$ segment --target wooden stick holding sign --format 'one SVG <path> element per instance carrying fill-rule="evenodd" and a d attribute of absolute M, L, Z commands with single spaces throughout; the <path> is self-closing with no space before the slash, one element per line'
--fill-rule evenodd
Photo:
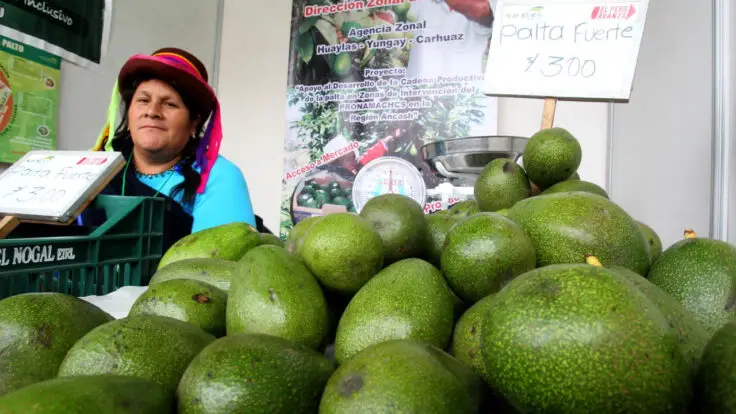
<path fill-rule="evenodd" d="M 553 126 L 558 99 L 580 100 L 629 101 L 649 0 L 499 0 L 495 10 L 492 38 L 486 68 L 483 93 L 493 96 L 545 97 L 541 128 L 545 129 Z"/>
<path fill-rule="evenodd" d="M 0 238 L 5 238 L 22 222 L 56 225 L 70 225 L 124 166 L 125 161 L 120 152 L 54 151 L 32 151 L 25 155 L 0 176 L 0 223 Z"/>

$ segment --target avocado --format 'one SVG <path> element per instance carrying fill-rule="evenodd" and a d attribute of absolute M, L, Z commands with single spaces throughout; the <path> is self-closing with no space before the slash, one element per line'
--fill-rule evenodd
<path fill-rule="evenodd" d="M 477 201 L 472 199 L 462 201 L 458 202 L 451 206 L 449 210 L 449 214 L 458 216 L 465 217 L 478 213 L 480 210 Z"/>
<path fill-rule="evenodd" d="M 54 378 L 33 384 L 4 396 L 0 398 L 0 414 L 159 414 L 176 412 L 176 397 L 163 387 L 151 381 L 133 377 L 108 375 Z"/>
<path fill-rule="evenodd" d="M 0 396 L 29 385 L 55 377 L 59 367 L 67 352 L 77 341 L 94 328 L 112 320 L 111 316 L 92 304 L 72 296 L 59 293 L 23 293 L 0 300 Z"/>
<path fill-rule="evenodd" d="M 474 186 L 474 197 L 480 210 L 490 212 L 510 207 L 520 200 L 527 198 L 531 195 L 531 185 L 524 169 L 513 160 L 508 158 L 497 158 L 492 161 L 483 168 L 476 180 Z"/>
<path fill-rule="evenodd" d="M 457 360 L 473 370 L 484 381 L 481 412 L 498 413 L 518 413 L 515 409 L 501 396 L 488 387 L 489 377 L 484 364 L 481 352 L 481 331 L 482 321 L 493 299 L 493 293 L 480 300 L 464 312 L 455 325 L 449 353 Z"/>
<path fill-rule="evenodd" d="M 637 221 L 637 223 L 644 234 L 649 244 L 650 248 L 650 256 L 652 264 L 658 259 L 662 252 L 662 245 L 661 240 L 656 232 L 649 226 L 644 223 Z"/>
<path fill-rule="evenodd" d="M 174 392 L 182 374 L 193 358 L 208 344 L 215 340 L 214 336 L 191 324 L 172 318 L 155 315 L 138 315 L 115 320 L 93 329 L 72 346 L 59 368 L 58 377 L 107 374 L 131 376 L 151 380 Z"/>
<path fill-rule="evenodd" d="M 450 354 L 458 360 L 468 366 L 481 377 L 484 381 L 489 382 L 489 377 L 485 367 L 481 353 L 481 329 L 482 321 L 492 302 L 494 295 L 491 294 L 478 301 L 467 310 L 463 314 L 456 323 L 451 341 Z"/>
<path fill-rule="evenodd" d="M 691 398 L 691 368 L 680 350 L 678 338 L 656 306 L 615 270 L 584 264 L 555 264 L 536 269 L 514 279 L 495 295 L 483 318 L 481 330 L 481 352 L 492 387 L 522 412 L 569 413 L 683 413 Z"/>
<path fill-rule="evenodd" d="M 565 180 L 567 181 L 562 181 L 555 184 L 543 191 L 542 194 L 549 194 L 553 193 L 577 191 L 588 192 L 592 194 L 596 194 L 605 198 L 609 198 L 608 193 L 602 188 L 596 184 L 588 181 L 572 180 Z"/>
<path fill-rule="evenodd" d="M 215 258 L 236 261 L 242 257 L 246 252 L 260 243 L 260 234 L 247 223 L 239 222 L 234 222 L 201 230 L 190 234 L 180 239 L 165 252 L 158 265 L 159 269 L 178 260 L 196 258 Z"/>
<path fill-rule="evenodd" d="M 427 223 L 423 208 L 420 204 L 411 198 L 400 194 L 382 194 L 368 200 L 360 212 L 360 216 L 372 224 L 382 239 L 384 256 L 384 266 L 399 260 L 411 257 L 420 257 L 424 251 L 427 235 Z"/>
<path fill-rule="evenodd" d="M 334 370 L 334 364 L 322 354 L 289 340 L 264 334 L 250 334 L 240 333 L 221 338 L 209 345 L 193 360 L 184 373 L 177 390 L 179 414 L 208 413 L 266 413 L 281 414 L 316 413 L 324 387 Z"/>
<path fill-rule="evenodd" d="M 334 74 L 338 76 L 344 76 L 350 73 L 352 68 L 352 64 L 349 53 L 345 52 L 341 52 L 343 53 L 336 54 L 333 61 L 332 69 Z"/>
<path fill-rule="evenodd" d="M 710 335 L 690 311 L 686 309 L 675 299 L 645 278 L 626 268 L 616 266 L 612 268 L 627 279 L 653 303 L 666 319 L 674 332 L 678 337 L 678 341 L 684 355 L 695 371 L 698 366 L 703 350 L 708 342 Z"/>
<path fill-rule="evenodd" d="M 313 216 L 297 222 L 289 233 L 283 247 L 291 254 L 300 257 L 300 250 L 304 236 L 314 223 L 323 218 L 323 216 Z"/>
<path fill-rule="evenodd" d="M 717 330 L 703 352 L 701 365 L 698 373 L 694 381 L 695 389 L 695 404 L 700 411 L 693 412 L 728 414 L 736 413 L 736 345 L 736 321 L 732 320 Z"/>
<path fill-rule="evenodd" d="M 520 226 L 504 216 L 489 212 L 484 212 L 469 217 L 452 227 L 446 237 L 444 249 L 441 258 L 441 267 L 444 275 L 453 291 L 465 302 L 471 305 L 486 296 L 499 290 L 511 279 L 536 267 L 537 258 L 532 241 Z"/>
<path fill-rule="evenodd" d="M 439 269 L 441 265 L 441 257 L 442 251 L 445 241 L 446 235 L 452 226 L 461 221 L 464 217 L 445 214 L 432 214 L 426 217 L 427 223 L 427 240 L 424 254 L 424 258 Z"/>
<path fill-rule="evenodd" d="M 369 346 L 386 340 L 410 338 L 425 342 L 443 348 L 448 345 L 453 330 L 454 316 L 453 300 L 441 272 L 424 260 L 413 258 L 399 261 L 386 267 L 361 288 L 348 305 L 339 321 L 335 342 L 335 358 L 339 365 Z"/>
<path fill-rule="evenodd" d="M 691 231 L 686 231 L 686 238 L 675 243 L 665 250 L 651 268 L 648 276 L 649 280 L 681 303 L 687 309 L 691 311 L 707 331 L 711 335 L 729 320 L 736 316 L 736 247 L 727 242 L 699 237 Z"/>
<path fill-rule="evenodd" d="M 226 293 L 229 292 L 232 281 L 239 275 L 237 263 L 229 260 L 209 258 L 180 259 L 157 270 L 150 281 L 149 286 L 154 286 L 160 283 L 171 280 L 185 279 L 201 281 L 216 287 Z"/>
<path fill-rule="evenodd" d="M 263 245 L 250 250 L 241 261 L 243 268 L 243 278 L 234 283 L 228 301 L 226 322 L 228 335 L 239 332 L 271 334 L 301 343 L 311 348 L 316 348 L 323 343 L 329 328 L 328 309 L 324 294 L 316 280 L 303 263 L 280 247 L 268 245 Z"/>
<path fill-rule="evenodd" d="M 225 336 L 225 316 L 228 294 L 214 286 L 201 281 L 188 279 L 175 279 L 162 282 L 147 289 L 134 303 L 129 312 L 129 316 L 146 315 L 158 315 L 172 318 L 187 322 L 217 337 Z"/>
<path fill-rule="evenodd" d="M 260 238 L 260 244 L 258 245 L 262 245 L 267 244 L 276 246 L 283 247 L 284 244 L 282 240 L 277 236 L 273 234 L 269 233 L 261 233 L 259 234 Z"/>
<path fill-rule="evenodd" d="M 506 217 L 508 217 L 508 215 L 509 209 L 507 208 L 504 209 L 496 210 L 495 213 L 498 214 L 502 215 Z"/>
<path fill-rule="evenodd" d="M 546 189 L 559 182 L 567 180 L 577 171 L 582 159 L 582 149 L 579 142 L 570 132 L 563 128 L 556 127 L 541 130 L 534 134 L 526 144 L 523 154 L 523 164 L 529 179 L 541 189 Z"/>
<path fill-rule="evenodd" d="M 314 276 L 327 288 L 345 294 L 351 294 L 356 292 L 371 278 L 382 269 L 384 261 L 383 244 L 381 237 L 370 222 L 352 213 L 333 213 L 325 216 L 311 226 L 305 235 L 301 249 L 301 255 L 305 263 Z"/>
<path fill-rule="evenodd" d="M 630 269 L 641 275 L 647 275 L 650 261 L 648 244 L 637 223 L 621 207 L 609 200 L 599 196 L 585 192 L 565 192 L 541 195 L 523 200 L 518 203 L 509 210 L 509 218 L 520 225 L 530 237 L 536 250 L 538 267 L 554 264 L 584 262 L 586 254 L 595 256 L 608 266 L 619 265 Z"/>
<path fill-rule="evenodd" d="M 438 413 L 469 414 L 478 412 L 479 391 L 481 384 L 479 378 L 467 367 L 434 346 L 416 340 L 402 339 L 377 343 L 365 349 L 338 367 L 327 383 L 319 407 L 320 414 L 350 414 L 399 412 L 404 413 Z"/>

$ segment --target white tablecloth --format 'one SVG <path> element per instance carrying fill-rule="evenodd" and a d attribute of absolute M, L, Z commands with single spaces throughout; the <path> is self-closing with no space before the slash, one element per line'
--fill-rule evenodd
<path fill-rule="evenodd" d="M 141 295 L 148 289 L 148 286 L 139 287 L 137 286 L 127 286 L 119 289 L 106 295 L 100 296 L 92 296 L 80 297 L 84 300 L 97 306 L 117 319 L 123 318 L 127 316 L 133 304 L 137 299 Z"/>

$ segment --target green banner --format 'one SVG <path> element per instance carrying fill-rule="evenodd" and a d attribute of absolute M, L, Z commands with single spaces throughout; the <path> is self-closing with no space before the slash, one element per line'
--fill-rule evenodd
<path fill-rule="evenodd" d="M 0 162 L 13 163 L 30 150 L 55 150 L 56 145 L 58 89 L 60 74 L 61 58 L 40 49 L 0 36 Z"/>
<path fill-rule="evenodd" d="M 84 66 L 91 62 L 98 65 L 109 41 L 110 22 L 112 13 L 112 0 L 1 0 L 0 5 L 0 35 L 28 44 L 59 56 L 74 63 Z"/>

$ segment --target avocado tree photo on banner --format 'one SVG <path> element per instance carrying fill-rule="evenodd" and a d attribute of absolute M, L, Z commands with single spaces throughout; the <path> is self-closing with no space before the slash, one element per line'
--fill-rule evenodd
<path fill-rule="evenodd" d="M 448 179 L 431 170 L 420 149 L 426 144 L 462 137 L 495 135 L 497 131 L 497 100 L 481 92 L 492 31 L 492 14 L 487 0 L 376 0 L 354 1 L 322 0 L 293 0 L 287 96 L 287 126 L 282 183 L 281 236 L 285 237 L 295 224 L 307 218 L 337 212 L 359 212 L 362 204 L 372 196 L 388 192 L 410 196 L 426 207 L 432 200 L 429 194 Z"/>
<path fill-rule="evenodd" d="M 90 64 L 99 64 L 109 42 L 113 0 L 1 0 L 0 5 L 0 35 L 59 56 L 68 61 L 84 67 Z"/>

